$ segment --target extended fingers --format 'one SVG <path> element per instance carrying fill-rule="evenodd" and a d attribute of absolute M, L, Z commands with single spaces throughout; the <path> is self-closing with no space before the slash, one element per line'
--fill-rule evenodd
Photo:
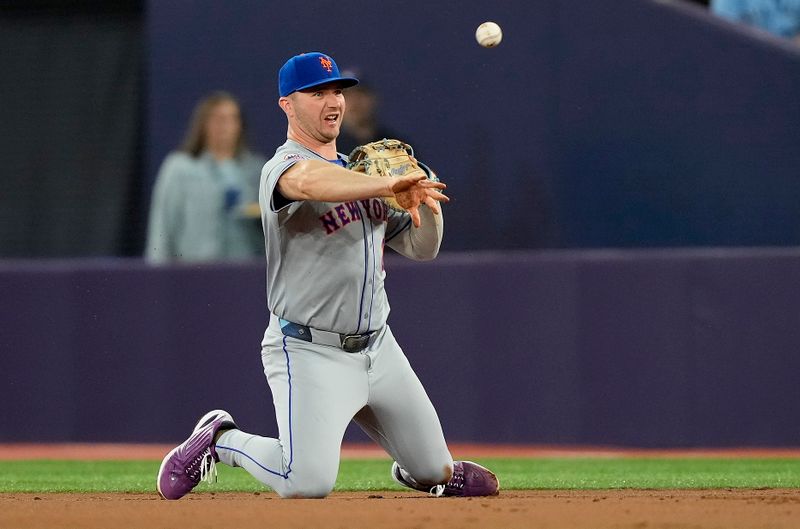
<path fill-rule="evenodd" d="M 427 176 L 423 173 L 422 174 L 418 173 L 412 173 L 401 178 L 415 184 L 419 184 L 422 181 L 427 180 Z"/>
<path fill-rule="evenodd" d="M 396 178 L 392 180 L 391 189 L 394 193 L 402 192 L 407 190 L 417 185 L 422 185 L 422 181 L 427 179 L 425 175 L 412 175 L 414 174 Z"/>
<path fill-rule="evenodd" d="M 414 206 L 410 208 L 409 207 L 408 211 L 411 217 L 413 224 L 415 228 L 419 228 L 421 225 L 421 221 L 419 213 L 418 206 Z"/>
<path fill-rule="evenodd" d="M 441 211 L 438 202 L 431 197 L 432 196 L 428 196 L 424 198 L 424 203 L 430 208 L 433 213 L 438 215 Z"/>
<path fill-rule="evenodd" d="M 427 179 L 420 181 L 416 182 L 416 185 L 428 189 L 444 189 L 447 187 L 445 183 L 440 181 L 435 181 Z"/>
<path fill-rule="evenodd" d="M 426 190 L 426 192 L 427 196 L 437 201 L 448 202 L 450 201 L 449 197 L 435 190 L 429 189 L 430 190 Z"/>

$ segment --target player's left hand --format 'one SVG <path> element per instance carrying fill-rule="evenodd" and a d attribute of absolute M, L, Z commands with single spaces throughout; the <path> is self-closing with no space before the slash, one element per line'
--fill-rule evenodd
<path fill-rule="evenodd" d="M 383 197 L 384 201 L 390 208 L 401 211 L 408 211 L 416 228 L 420 228 L 421 222 L 418 206 L 425 204 L 435 214 L 441 214 L 439 202 L 446 202 L 450 199 L 441 192 L 446 186 L 440 182 L 433 171 L 414 157 L 413 149 L 410 145 L 399 140 L 384 139 L 356 147 L 350 155 L 347 168 L 357 172 L 362 172 L 372 176 L 389 177 L 395 181 L 389 186 L 392 195 Z"/>

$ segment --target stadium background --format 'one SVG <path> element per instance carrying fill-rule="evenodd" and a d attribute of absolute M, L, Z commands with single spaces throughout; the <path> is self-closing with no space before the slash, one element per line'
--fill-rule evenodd
<path fill-rule="evenodd" d="M 169 441 L 182 438 L 186 421 L 209 407 L 228 406 L 245 428 L 274 434 L 271 400 L 260 370 L 258 343 L 266 319 L 262 262 L 150 268 L 139 260 L 151 185 L 159 163 L 178 142 L 196 99 L 219 87 L 239 95 L 248 113 L 250 144 L 267 154 L 283 139 L 284 124 L 276 104 L 275 72 L 286 57 L 299 51 L 328 50 L 344 68 L 356 68 L 381 94 L 383 120 L 406 135 L 452 188 L 443 258 L 431 265 L 387 261 L 394 327 L 438 408 L 449 438 L 464 441 L 672 446 L 797 446 L 800 304 L 800 150 L 795 147 L 800 127 L 800 52 L 791 44 L 715 19 L 699 7 L 679 2 L 620 0 L 608 5 L 568 0 L 508 1 L 488 12 L 481 2 L 403 3 L 387 27 L 385 11 L 358 9 L 359 2 L 307 2 L 300 8 L 242 0 L 235 7 L 214 1 L 83 3 L 67 12 L 55 2 L 5 2 L 0 21 L 3 189 L 0 199 L 0 315 L 6 396 L 1 441 Z M 476 47 L 471 32 L 483 19 L 495 19 L 505 30 L 505 41 L 497 50 Z M 431 305 L 418 299 L 426 287 L 433 291 Z"/>

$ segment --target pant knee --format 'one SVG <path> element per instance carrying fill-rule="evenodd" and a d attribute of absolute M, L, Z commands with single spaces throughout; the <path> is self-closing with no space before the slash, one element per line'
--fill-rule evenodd
<path fill-rule="evenodd" d="M 333 480 L 316 477 L 311 479 L 288 480 L 285 487 L 277 490 L 278 494 L 283 498 L 324 498 L 330 494 L 334 487 L 335 483 L 335 477 Z"/>
<path fill-rule="evenodd" d="M 303 486 L 290 488 L 279 492 L 279 494 L 282 498 L 295 499 L 307 499 L 324 498 L 329 495 L 333 488 L 332 486 L 316 485 L 304 485 Z"/>

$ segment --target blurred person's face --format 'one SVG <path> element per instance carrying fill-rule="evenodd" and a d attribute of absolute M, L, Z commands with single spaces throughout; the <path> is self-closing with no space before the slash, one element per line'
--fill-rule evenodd
<path fill-rule="evenodd" d="M 290 125 L 296 133 L 324 144 L 330 143 L 338 137 L 346 106 L 343 90 L 338 83 L 331 83 L 307 90 L 295 92 L 285 98 L 281 98 L 280 103 L 287 115 Z"/>
<path fill-rule="evenodd" d="M 355 87 L 347 91 L 347 115 L 344 120 L 344 124 L 352 126 L 371 123 L 374 118 L 376 100 L 373 94 L 358 87 Z"/>
<path fill-rule="evenodd" d="M 222 101 L 213 107 L 209 115 L 205 128 L 206 146 L 211 149 L 216 150 L 231 150 L 235 148 L 242 130 L 240 111 L 238 105 L 231 101 Z"/>

